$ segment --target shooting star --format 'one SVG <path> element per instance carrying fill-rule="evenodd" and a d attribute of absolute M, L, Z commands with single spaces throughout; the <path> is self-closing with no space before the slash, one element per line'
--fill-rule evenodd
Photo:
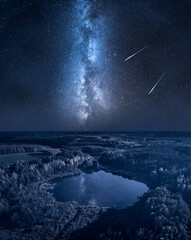
<path fill-rule="evenodd" d="M 158 84 L 164 76 L 165 75 L 165 71 L 162 75 L 153 87 L 148 94 L 149 95 L 150 95 Z"/>
<path fill-rule="evenodd" d="M 147 46 L 145 46 L 145 47 L 141 49 L 135 53 L 125 59 L 124 61 L 126 61 L 130 59 L 136 55 L 141 52 L 145 49 L 149 47 Z"/>

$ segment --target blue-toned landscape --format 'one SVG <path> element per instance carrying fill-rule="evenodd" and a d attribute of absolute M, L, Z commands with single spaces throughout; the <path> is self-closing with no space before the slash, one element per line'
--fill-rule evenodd
<path fill-rule="evenodd" d="M 191 17 L 191 0 L 0 0 L 0 240 L 191 240 Z"/>
<path fill-rule="evenodd" d="M 0 206 L 0 240 L 13 239 L 124 239 L 190 239 L 191 235 L 190 215 L 191 197 L 191 133 L 161 132 L 138 132 L 114 133 L 110 132 L 90 133 L 73 132 L 69 133 L 59 132 L 29 132 L 25 133 L 1 133 L 0 140 L 0 193 L 1 197 Z"/>

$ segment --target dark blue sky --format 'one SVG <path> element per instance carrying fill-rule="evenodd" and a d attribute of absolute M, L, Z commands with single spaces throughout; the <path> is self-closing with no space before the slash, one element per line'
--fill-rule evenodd
<path fill-rule="evenodd" d="M 190 48 L 191 36 L 191 1 L 181 0 L 170 1 L 154 0 L 120 0 L 116 1 L 106 0 L 72 0 L 68 1 L 54 0 L 3 0 L 0 7 L 0 131 L 15 130 L 130 130 L 174 130 L 191 131 L 191 52 Z M 167 72 L 152 93 L 148 95 L 150 90 L 164 72 Z M 124 59 L 146 46 L 149 47 L 125 62 Z"/>

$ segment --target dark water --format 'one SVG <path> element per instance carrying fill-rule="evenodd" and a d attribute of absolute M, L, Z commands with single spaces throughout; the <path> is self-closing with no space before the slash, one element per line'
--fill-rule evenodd
<path fill-rule="evenodd" d="M 0 167 L 1 167 L 12 164 L 17 162 L 17 160 L 28 162 L 33 160 L 36 159 L 37 159 L 37 157 L 24 153 L 15 153 L 11 154 L 6 154 L 0 155 Z"/>
<path fill-rule="evenodd" d="M 137 197 L 141 195 L 149 189 L 145 184 L 131 180 L 102 171 L 98 172 L 94 172 L 90 174 L 83 173 L 78 176 L 64 178 L 60 178 L 55 180 L 56 185 L 52 192 L 57 201 L 65 202 L 68 201 L 77 201 L 79 204 L 114 208 L 118 209 L 122 209 L 132 205 L 137 201 Z"/>

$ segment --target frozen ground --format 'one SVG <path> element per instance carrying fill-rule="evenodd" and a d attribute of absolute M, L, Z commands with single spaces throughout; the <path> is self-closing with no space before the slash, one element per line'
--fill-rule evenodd
<path fill-rule="evenodd" d="M 191 239 L 190 211 L 191 203 L 191 134 L 175 133 L 96 133 L 26 133 L 20 134 L 3 133 L 0 137 L 0 228 L 0 239 L 4 240 L 11 239 L 36 239 L 153 239 Z M 150 190 L 143 195 L 133 206 L 121 210 L 81 205 L 76 202 L 58 202 L 54 199 L 49 190 L 53 187 L 50 180 L 60 176 L 71 176 L 85 172 L 97 171 L 101 169 L 127 178 L 142 182 L 148 186 Z"/>

